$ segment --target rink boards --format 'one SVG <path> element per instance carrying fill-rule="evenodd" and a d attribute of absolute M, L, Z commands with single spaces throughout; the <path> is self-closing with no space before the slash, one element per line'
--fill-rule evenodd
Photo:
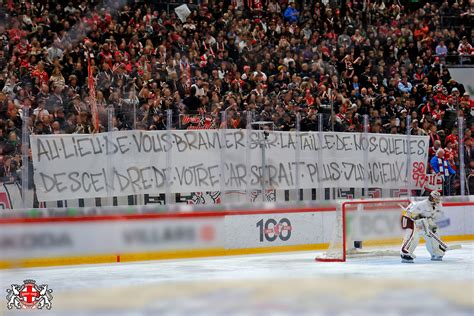
<path fill-rule="evenodd" d="M 276 207 L 267 206 L 259 209 L 206 210 L 197 212 L 182 211 L 170 214 L 86 214 L 74 217 L 66 216 L 23 218 L 14 217 L 0 219 L 0 264 L 2 268 L 101 263 L 217 256 L 305 250 L 317 250 L 326 249 L 333 233 L 337 203 L 333 202 L 325 205 L 314 205 L 304 204 L 300 206 Z M 474 239 L 474 197 L 460 201 L 446 199 L 443 205 L 447 220 L 447 226 L 442 228 L 441 233 L 446 241 Z M 373 224 L 364 228 L 368 233 L 378 237 L 371 241 L 378 244 L 398 243 L 402 240 L 399 225 L 399 211 L 381 218 L 376 211 L 372 211 Z"/>

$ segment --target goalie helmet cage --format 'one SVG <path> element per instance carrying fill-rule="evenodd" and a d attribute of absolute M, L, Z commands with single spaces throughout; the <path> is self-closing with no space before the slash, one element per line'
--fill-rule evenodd
<path fill-rule="evenodd" d="M 386 212 L 397 211 L 400 216 L 402 209 L 408 205 L 411 201 L 407 198 L 402 198 L 398 199 L 356 200 L 350 200 L 342 201 L 336 209 L 336 214 L 329 246 L 325 254 L 314 259 L 319 262 L 345 262 L 348 258 L 362 256 L 368 257 L 373 256 L 393 255 L 398 253 L 398 251 L 378 250 L 360 250 L 347 247 L 355 241 L 363 241 L 355 235 L 352 225 L 355 221 L 363 212 L 378 211 Z M 352 221 L 348 221 L 348 216 L 349 212 L 355 214 Z"/>

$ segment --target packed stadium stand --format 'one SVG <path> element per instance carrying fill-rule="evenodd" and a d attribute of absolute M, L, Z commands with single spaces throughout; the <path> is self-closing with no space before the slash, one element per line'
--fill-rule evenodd
<path fill-rule="evenodd" d="M 446 195 L 458 195 L 460 159 L 464 160 L 467 190 L 474 192 L 474 154 L 473 137 L 474 99 L 467 83 L 457 81 L 451 74 L 453 68 L 471 71 L 474 58 L 473 34 L 474 1 L 285 1 L 246 0 L 228 1 L 44 1 L 6 0 L 2 5 L 0 27 L 1 40 L 0 59 L 0 176 L 2 182 L 21 182 L 22 174 L 33 174 L 31 169 L 26 173 L 21 157 L 23 134 L 75 134 L 136 129 L 143 130 L 245 128 L 249 117 L 256 122 L 269 122 L 276 131 L 316 131 L 322 126 L 323 131 L 363 132 L 362 116 L 369 115 L 368 130 L 373 133 L 430 135 L 430 172 L 438 172 L 445 159 L 450 166 L 445 178 L 451 185 Z M 464 157 L 459 157 L 460 132 L 463 138 Z M 187 4 L 188 10 L 175 11 L 181 4 Z M 444 148 L 444 157 L 439 151 Z"/>

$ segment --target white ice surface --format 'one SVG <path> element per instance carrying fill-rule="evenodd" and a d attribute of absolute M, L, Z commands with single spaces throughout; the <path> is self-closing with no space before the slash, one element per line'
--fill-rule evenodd
<path fill-rule="evenodd" d="M 58 291 L 65 289 L 92 288 L 149 283 L 182 281 L 262 279 L 270 278 L 301 277 L 353 276 L 369 278 L 396 278 L 462 280 L 470 279 L 474 281 L 474 243 L 463 244 L 462 248 L 448 252 L 442 262 L 434 262 L 430 260 L 429 254 L 423 246 L 418 247 L 415 253 L 417 257 L 414 264 L 402 264 L 399 257 L 352 258 L 342 263 L 323 263 L 314 261 L 317 252 L 297 252 L 273 254 L 233 256 L 205 258 L 106 264 L 71 266 L 10 270 L 0 271 L 0 283 L 2 287 L 12 283 L 17 283 L 24 279 L 32 278 L 49 285 Z"/>
<path fill-rule="evenodd" d="M 313 261 L 317 252 L 300 252 L 276 254 L 234 256 L 211 258 L 158 261 L 57 267 L 8 270 L 0 271 L 0 288 L 3 292 L 13 284 L 21 284 L 24 279 L 35 279 L 40 284 L 48 284 L 55 294 L 66 293 L 71 290 L 111 288 L 151 284 L 159 286 L 178 282 L 198 282 L 205 283 L 247 280 L 251 282 L 262 282 L 266 280 L 304 279 L 306 280 L 336 277 L 349 278 L 359 278 L 371 280 L 409 280 L 420 281 L 424 280 L 474 282 L 474 244 L 468 243 L 461 249 L 448 252 L 442 262 L 433 262 L 425 248 L 421 245 L 415 253 L 417 258 L 414 264 L 402 264 L 399 257 L 381 257 L 352 259 L 343 263 L 322 263 Z"/>

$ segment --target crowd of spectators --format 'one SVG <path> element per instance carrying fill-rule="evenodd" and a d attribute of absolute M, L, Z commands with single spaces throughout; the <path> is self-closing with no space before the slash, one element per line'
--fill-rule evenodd
<path fill-rule="evenodd" d="M 273 130 L 294 131 L 298 112 L 302 131 L 316 131 L 321 121 L 324 130 L 358 132 L 363 130 L 362 116 L 369 115 L 369 132 L 399 134 L 430 135 L 430 160 L 440 148 L 445 148 L 444 157 L 456 171 L 459 167 L 458 140 L 456 136 L 457 117 L 464 117 L 465 158 L 468 175 L 473 169 L 474 147 L 472 143 L 474 102 L 463 84 L 452 79 L 446 64 L 457 63 L 468 64 L 473 62 L 474 51 L 471 45 L 473 38 L 474 1 L 432 1 L 416 6 L 407 6 L 399 1 L 300 1 L 274 0 L 200 1 L 189 5 L 192 14 L 181 21 L 174 11 L 160 1 L 114 1 L 74 0 L 70 2 L 9 0 L 2 5 L 0 29 L 0 156 L 0 176 L 4 181 L 13 180 L 20 165 L 21 132 L 24 123 L 30 134 L 88 133 L 128 129 L 161 130 L 167 127 L 167 110 L 172 110 L 172 128 L 246 128 L 247 120 L 272 122 Z M 98 125 L 93 121 L 92 98 L 88 83 L 89 63 L 94 80 Z M 411 126 L 406 126 L 407 116 L 411 117 Z M 221 120 L 224 110 L 226 121 Z"/>

